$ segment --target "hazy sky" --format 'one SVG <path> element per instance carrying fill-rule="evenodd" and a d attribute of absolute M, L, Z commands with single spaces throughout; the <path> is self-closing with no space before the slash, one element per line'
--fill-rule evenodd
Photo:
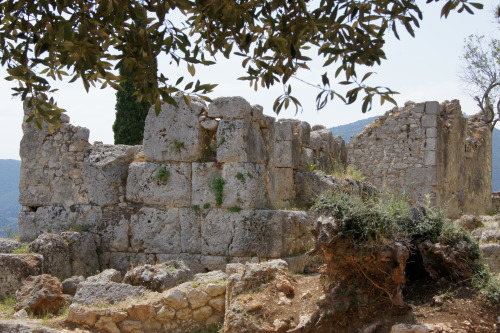
<path fill-rule="evenodd" d="M 440 19 L 440 9 L 443 3 L 426 5 L 422 3 L 424 18 L 420 29 L 416 30 L 416 39 L 405 33 L 403 26 L 399 29 L 401 40 L 390 38 L 385 47 L 387 59 L 381 66 L 371 70 L 377 72 L 366 83 L 373 85 L 387 86 L 401 94 L 395 96 L 399 106 L 408 100 L 419 102 L 434 100 L 441 102 L 445 100 L 460 99 L 463 112 L 470 114 L 476 113 L 478 109 L 471 97 L 466 94 L 458 77 L 461 63 L 460 58 L 463 48 L 464 38 L 472 34 L 484 34 L 500 38 L 499 27 L 493 19 L 492 9 L 500 2 L 496 1 L 482 1 L 485 5 L 485 9 L 473 15 L 452 13 L 447 19 Z M 58 84 L 59 91 L 54 95 L 59 105 L 67 110 L 72 124 L 90 128 L 90 142 L 99 141 L 106 143 L 113 143 L 112 125 L 114 120 L 115 91 L 111 89 L 100 90 L 94 89 L 86 93 L 81 83 L 77 82 L 71 84 Z M 211 97 L 226 96 L 243 96 L 252 104 L 261 104 L 266 114 L 275 116 L 272 111 L 273 102 L 282 92 L 282 86 L 278 86 L 270 90 L 260 89 L 256 92 L 246 82 L 236 80 L 245 73 L 241 67 L 241 58 L 236 57 L 229 61 L 220 56 L 217 65 L 205 68 L 197 67 L 196 79 L 204 83 L 219 83 Z M 371 112 L 363 114 L 359 103 L 347 106 L 339 102 L 330 103 L 321 111 L 315 111 L 315 99 L 318 90 L 292 79 L 293 91 L 304 107 L 303 112 L 295 115 L 295 108 L 282 111 L 279 118 L 296 118 L 313 124 L 320 124 L 331 127 L 382 114 L 393 106 L 389 104 L 379 105 L 378 100 Z M 4 69 L 0 67 L 0 159 L 19 159 L 19 145 L 22 135 L 22 102 L 11 97 L 12 83 L 2 79 L 7 75 Z M 323 60 L 311 66 L 311 72 L 301 73 L 300 77 L 312 83 L 320 82 L 320 75 L 327 70 L 321 67 Z M 159 59 L 160 69 L 169 77 L 176 78 L 182 75 L 189 75 L 184 67 L 176 68 L 164 63 Z M 333 82 L 333 73 L 330 77 Z"/>

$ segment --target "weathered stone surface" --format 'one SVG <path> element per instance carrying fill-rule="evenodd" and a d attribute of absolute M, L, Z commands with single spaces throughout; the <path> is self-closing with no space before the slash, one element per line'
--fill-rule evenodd
<path fill-rule="evenodd" d="M 44 275 L 31 276 L 24 280 L 20 288 L 16 293 L 16 303 L 14 307 L 17 311 L 23 309 L 30 313 L 37 315 L 43 315 L 47 313 L 57 314 L 65 303 L 65 299 L 62 290 L 61 282 L 57 278 L 47 274 L 42 274 Z"/>
<path fill-rule="evenodd" d="M 79 325 L 86 325 L 92 327 L 96 323 L 97 319 L 97 315 L 95 311 L 90 311 L 87 307 L 75 304 L 71 304 L 69 308 L 68 313 L 66 320 L 71 323 Z"/>
<path fill-rule="evenodd" d="M 222 296 L 214 298 L 213 298 L 209 301 L 209 305 L 218 311 L 223 312 L 225 307 L 225 298 Z"/>
<path fill-rule="evenodd" d="M 201 209 L 205 205 L 215 206 L 215 196 L 211 188 L 211 184 L 214 178 L 221 176 L 222 171 L 221 166 L 216 163 L 210 162 L 204 163 L 192 163 L 192 205 L 194 206 L 198 205 Z"/>
<path fill-rule="evenodd" d="M 186 208 L 182 209 L 179 209 L 180 238 L 180 240 L 182 253 L 197 254 L 201 253 L 201 222 L 202 218 L 199 214 L 199 211 L 197 211 L 193 208 Z M 202 206 L 198 209 L 204 209 Z"/>
<path fill-rule="evenodd" d="M 65 279 L 72 276 L 71 271 L 69 248 L 68 244 L 62 236 L 58 234 L 47 234 L 49 233 L 41 235 L 29 245 L 30 251 L 43 255 L 44 259 L 43 264 L 44 272 L 51 274 L 61 279 Z"/>
<path fill-rule="evenodd" d="M 239 207 L 243 209 L 248 209 L 257 208 L 261 209 L 266 207 L 266 198 L 264 188 L 266 187 L 265 174 L 265 169 L 263 165 L 251 163 L 225 163 L 222 170 L 222 176 L 225 181 L 222 207 L 226 208 L 233 207 Z"/>
<path fill-rule="evenodd" d="M 163 205 L 169 207 L 189 207 L 191 201 L 190 197 L 191 193 L 191 164 L 187 163 L 173 164 L 159 164 L 148 162 L 135 162 L 131 164 L 130 163 L 126 194 L 127 199 L 136 202 L 147 204 Z"/>
<path fill-rule="evenodd" d="M 120 283 L 122 279 L 122 276 L 120 271 L 113 269 L 107 269 L 95 275 L 90 277 L 85 281 L 90 282 L 99 282 L 97 283 L 113 282 Z"/>
<path fill-rule="evenodd" d="M 42 266 L 43 258 L 41 255 L 31 254 L 0 254 L 0 300 L 14 294 L 16 290 L 20 287 L 22 282 L 28 277 L 42 274 Z"/>
<path fill-rule="evenodd" d="M 144 138 L 144 153 L 148 160 L 155 161 L 175 161 L 190 162 L 200 160 L 202 152 L 202 129 L 199 123 L 199 117 L 206 107 L 204 104 L 194 100 L 187 106 L 182 97 L 175 97 L 178 106 L 163 104 L 162 109 L 158 115 L 155 114 L 154 108 L 151 108 L 145 121 Z"/>
<path fill-rule="evenodd" d="M 310 230 L 313 228 L 316 215 L 310 212 L 298 211 L 288 211 L 283 213 L 282 232 L 281 230 L 282 238 L 282 248 L 281 255 L 284 256 L 301 254 L 312 249 L 314 246 L 314 239 Z"/>
<path fill-rule="evenodd" d="M 99 265 L 96 246 L 92 234 L 88 232 L 63 232 L 61 235 L 68 245 L 68 250 L 70 262 L 69 262 L 71 269 L 71 275 L 81 275 L 85 277 L 95 274 L 95 272 L 99 270 Z"/>
<path fill-rule="evenodd" d="M 134 157 L 140 150 L 140 146 L 112 145 L 100 145 L 91 146 L 90 152 L 83 165 L 82 173 L 83 183 L 83 189 L 88 192 L 88 199 L 91 204 L 103 206 L 119 203 L 120 197 L 124 197 L 123 184 L 127 177 L 128 169 L 129 164 L 133 161 Z"/>
<path fill-rule="evenodd" d="M 294 177 L 294 170 L 291 168 L 273 168 L 274 178 L 274 187 L 275 199 L 278 204 L 277 209 L 282 208 L 278 206 L 282 204 L 286 205 L 286 203 L 295 199 L 296 191 Z"/>
<path fill-rule="evenodd" d="M 73 304 L 91 305 L 95 305 L 102 303 L 112 304 L 123 301 L 130 297 L 136 297 L 143 296 L 147 290 L 143 287 L 133 286 L 124 283 L 108 282 L 85 282 L 81 284 L 76 293 L 73 300 Z"/>
<path fill-rule="evenodd" d="M 74 276 L 64 280 L 62 283 L 62 292 L 65 294 L 71 295 L 75 295 L 79 285 L 86 280 L 83 276 Z"/>
<path fill-rule="evenodd" d="M 176 288 L 168 290 L 164 292 L 162 298 L 166 305 L 176 310 L 182 309 L 187 307 L 189 303 L 188 302 L 187 296 L 185 292 L 180 290 Z"/>
<path fill-rule="evenodd" d="M 154 253 L 176 253 L 180 248 L 180 240 L 179 209 L 170 209 L 166 211 L 152 208 L 142 208 L 138 214 L 132 216 L 131 223 L 131 232 L 132 230 L 131 244 L 133 251 L 137 252 Z"/>
<path fill-rule="evenodd" d="M 390 333 L 429 333 L 433 331 L 428 325 L 424 324 L 418 324 L 414 325 L 406 324 L 399 324 L 392 326 Z"/>
<path fill-rule="evenodd" d="M 203 322 L 211 316 L 213 311 L 211 307 L 209 306 L 203 306 L 194 310 L 193 309 L 193 314 L 192 314 L 194 319 L 199 322 Z"/>
<path fill-rule="evenodd" d="M 173 287 L 190 279 L 192 276 L 191 270 L 181 261 L 175 261 L 170 261 L 155 265 L 145 265 L 133 268 L 132 270 L 128 271 L 124 278 L 123 282 L 136 286 L 143 286 L 150 290 L 160 292 Z"/>
<path fill-rule="evenodd" d="M 488 244 L 480 245 L 480 248 L 483 254 L 482 261 L 482 263 L 487 265 L 491 272 L 498 274 L 500 274 L 500 244 L 496 244 L 492 243 L 493 244 Z"/>
<path fill-rule="evenodd" d="M 216 136 L 217 140 L 217 161 L 221 162 L 264 163 L 265 157 L 265 145 L 263 139 L 262 133 L 258 124 L 247 120 L 232 120 L 234 121 L 221 120 L 218 127 Z"/>
<path fill-rule="evenodd" d="M 208 116 L 215 118 L 221 118 L 226 120 L 243 119 L 252 118 L 252 108 L 250 104 L 243 98 L 238 96 L 239 97 L 221 97 L 214 99 L 207 109 L 209 109 Z"/>
<path fill-rule="evenodd" d="M 111 267 L 115 269 L 120 271 L 124 276 L 130 268 L 137 266 L 155 262 L 155 254 L 138 253 L 134 253 L 126 252 L 117 253 L 105 252 L 101 257 L 102 267 L 107 268 Z M 173 259 L 171 258 L 166 260 Z"/>
<path fill-rule="evenodd" d="M 22 247 L 22 243 L 21 242 L 9 239 L 4 239 L 0 238 L 0 253 L 12 253 L 13 250 L 18 249 Z"/>
<path fill-rule="evenodd" d="M 17 322 L 0 322 L 0 332 L 5 333 L 55 333 L 68 332 L 66 331 L 62 331 L 40 326 L 26 324 L 22 324 Z"/>

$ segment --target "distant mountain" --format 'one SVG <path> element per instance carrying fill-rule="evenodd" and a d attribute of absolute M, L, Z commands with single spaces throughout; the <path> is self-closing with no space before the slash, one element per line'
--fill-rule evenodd
<path fill-rule="evenodd" d="M 492 147 L 492 191 L 500 191 L 500 130 L 495 128 L 493 132 Z M 360 120 L 349 124 L 333 127 L 331 129 L 334 135 L 340 135 L 347 143 L 351 139 L 349 138 L 361 132 L 365 126 L 373 121 L 378 117 L 372 117 L 366 119 Z"/>
<path fill-rule="evenodd" d="M 18 228 L 17 223 L 17 216 L 21 207 L 18 202 L 19 192 L 20 171 L 21 161 L 0 159 L 0 237 L 12 236 L 12 234 L 17 233 Z"/>
<path fill-rule="evenodd" d="M 342 137 L 343 138 L 345 142 L 349 142 L 350 138 L 351 137 L 355 135 L 360 133 L 364 128 L 365 126 L 369 124 L 373 121 L 379 117 L 375 116 L 373 117 L 357 121 L 349 124 L 333 127 L 332 126 L 331 130 L 334 135 L 338 135 Z"/>

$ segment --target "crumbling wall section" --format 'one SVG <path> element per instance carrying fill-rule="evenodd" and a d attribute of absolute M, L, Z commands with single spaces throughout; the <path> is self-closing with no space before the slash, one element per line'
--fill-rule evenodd
<path fill-rule="evenodd" d="M 61 128 L 52 133 L 46 129 L 38 130 L 33 123 L 23 123 L 24 135 L 21 145 L 22 173 L 20 188 L 22 209 L 19 215 L 21 240 L 32 240 L 44 232 L 90 231 L 94 236 L 101 268 L 111 267 L 124 271 L 133 265 L 176 259 L 186 260 L 195 271 L 225 267 L 225 263 L 258 257 L 265 258 L 294 257 L 308 250 L 313 242 L 308 230 L 312 217 L 307 212 L 278 210 L 293 206 L 320 193 L 303 190 L 302 174 L 315 178 L 311 170 L 345 169 L 346 163 L 346 149 L 343 140 L 323 128 L 313 131 L 308 123 L 292 120 L 276 120 L 263 114 L 262 107 L 251 105 L 241 97 L 224 97 L 216 99 L 208 106 L 201 100 L 193 98 L 189 105 L 182 96 L 177 96 L 177 106 L 165 104 L 158 116 L 151 110 L 146 120 L 143 146 L 88 144 L 88 129 L 72 126 L 65 117 Z M 321 179 L 317 188 L 326 189 L 329 182 Z M 32 112 L 25 108 L 26 118 Z M 357 188 L 359 183 L 347 184 Z"/>
<path fill-rule="evenodd" d="M 352 138 L 348 148 L 349 163 L 362 171 L 367 180 L 378 187 L 385 187 L 410 197 L 415 201 L 424 201 L 430 198 L 432 203 L 445 207 L 450 217 L 465 213 L 477 214 L 486 212 L 491 207 L 491 133 L 479 114 L 467 118 L 462 115 L 459 101 L 453 100 L 442 103 L 432 102 L 419 103 L 407 102 L 403 108 L 395 108 L 385 114 L 366 127 L 363 132 Z"/>

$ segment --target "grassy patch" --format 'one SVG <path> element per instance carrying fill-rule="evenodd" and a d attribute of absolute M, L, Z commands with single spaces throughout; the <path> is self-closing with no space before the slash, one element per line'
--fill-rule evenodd
<path fill-rule="evenodd" d="M 23 243 L 20 248 L 14 249 L 12 252 L 12 254 L 28 254 L 32 253 L 29 249 L 27 243 Z"/>
<path fill-rule="evenodd" d="M 218 176 L 220 177 L 215 177 L 212 181 L 210 187 L 211 191 L 213 192 L 215 196 L 215 200 L 216 204 L 220 206 L 221 205 L 223 201 L 223 197 L 225 181 L 222 177 Z"/>
<path fill-rule="evenodd" d="M 237 213 L 241 212 L 242 208 L 238 206 L 235 206 L 228 208 L 228 211 L 232 213 Z"/>
<path fill-rule="evenodd" d="M 155 179 L 159 182 L 163 184 L 166 184 L 168 181 L 170 177 L 170 171 L 162 167 L 158 169 L 155 176 Z"/>
<path fill-rule="evenodd" d="M 15 312 L 14 307 L 14 306 L 16 302 L 14 297 L 10 296 L 0 300 L 0 314 L 5 318 L 10 319 Z"/>

